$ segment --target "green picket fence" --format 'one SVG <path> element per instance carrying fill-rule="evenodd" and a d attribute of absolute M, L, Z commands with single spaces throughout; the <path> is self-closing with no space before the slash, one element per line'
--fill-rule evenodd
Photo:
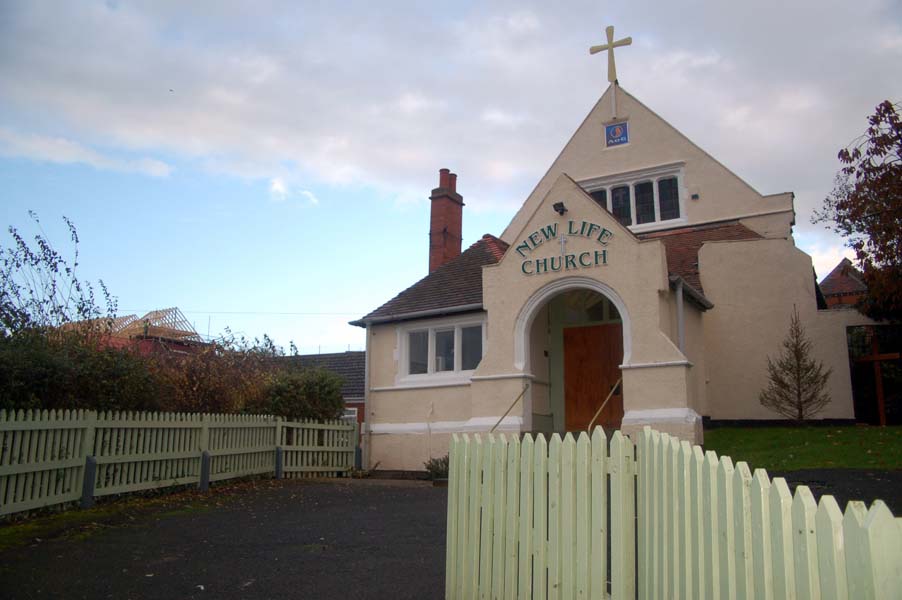
<path fill-rule="evenodd" d="M 0 411 L 0 515 L 4 515 L 77 500 L 88 505 L 95 497 L 189 484 L 205 485 L 210 482 L 268 473 L 290 476 L 329 476 L 350 471 L 355 466 L 356 425 L 338 421 L 285 422 L 276 417 L 261 415 L 69 411 L 46 411 Z"/>
<path fill-rule="evenodd" d="M 608 440 L 599 427 L 591 435 L 541 436 L 453 436 L 451 444 L 446 567 L 446 598 L 568 598 L 661 599 L 899 598 L 902 583 L 902 520 L 895 519 L 883 502 L 877 500 L 869 510 L 860 502 L 850 502 L 844 515 L 831 495 L 815 503 L 809 489 L 799 485 L 793 498 L 783 478 L 770 479 L 764 470 L 751 471 L 745 463 L 733 464 L 731 460 L 648 428 L 638 434 L 636 444 L 616 431 Z"/>

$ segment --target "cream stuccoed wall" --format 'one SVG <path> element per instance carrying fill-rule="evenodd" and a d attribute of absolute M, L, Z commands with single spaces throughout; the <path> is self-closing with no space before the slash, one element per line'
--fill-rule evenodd
<path fill-rule="evenodd" d="M 683 223 L 693 224 L 771 213 L 792 214 L 792 194 L 763 196 L 622 88 L 616 87 L 618 118 L 628 118 L 630 137 L 629 144 L 604 148 L 604 124 L 612 121 L 611 96 L 616 88 L 612 84 L 596 104 L 568 142 L 501 236 L 507 243 L 513 243 L 530 218 L 562 173 L 580 182 L 668 165 L 683 165 L 682 194 L 685 219 Z M 690 199 L 693 194 L 700 196 L 697 200 Z M 664 225 L 671 227 L 678 223 L 670 222 Z"/>
<path fill-rule="evenodd" d="M 786 239 L 761 240 L 706 243 L 699 252 L 699 263 L 705 294 L 716 307 L 703 315 L 707 377 L 706 414 L 715 419 L 777 419 L 781 416 L 759 404 L 758 395 L 767 383 L 767 356 L 777 357 L 788 330 L 793 306 L 797 306 L 803 326 L 812 342 L 813 356 L 834 370 L 827 388 L 833 402 L 818 417 L 827 418 L 854 418 L 846 340 L 846 326 L 872 322 L 855 311 L 817 311 L 811 258 Z"/>
<path fill-rule="evenodd" d="M 588 288 L 601 292 L 614 302 L 623 319 L 624 339 L 624 407 L 626 412 L 666 406 L 689 408 L 687 362 L 676 346 L 661 329 L 662 322 L 669 328 L 671 319 L 666 299 L 670 292 L 663 245 L 657 240 L 640 241 L 602 209 L 569 177 L 561 175 L 514 238 L 511 247 L 500 262 L 483 270 L 484 306 L 488 314 L 488 350 L 475 374 L 479 377 L 493 377 L 521 373 L 532 376 L 530 336 L 533 320 L 553 295 L 571 289 Z M 604 248 L 596 240 L 569 234 L 565 252 L 572 254 L 606 249 L 608 264 L 565 271 L 528 275 L 523 273 L 523 261 L 560 256 L 560 244 L 554 240 L 547 241 L 521 256 L 516 250 L 517 245 L 532 232 L 555 222 L 564 233 L 570 219 L 591 221 L 614 233 Z M 472 388 L 474 406 L 494 406 L 491 396 L 504 395 L 496 386 L 482 384 Z M 524 428 L 531 427 L 532 401 L 527 401 L 523 408 Z M 555 202 L 564 202 L 568 212 L 561 217 L 551 208 Z"/>

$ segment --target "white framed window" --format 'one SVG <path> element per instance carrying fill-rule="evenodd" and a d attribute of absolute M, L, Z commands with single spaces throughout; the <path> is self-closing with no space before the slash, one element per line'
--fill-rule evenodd
<path fill-rule="evenodd" d="M 350 423 L 356 423 L 358 416 L 358 407 L 346 407 L 343 409 L 343 413 L 340 420 Z"/>
<path fill-rule="evenodd" d="M 485 315 L 472 316 L 434 320 L 402 325 L 398 327 L 398 383 L 425 383 L 430 381 L 453 382 L 467 380 L 480 362 L 485 352 Z"/>
<path fill-rule="evenodd" d="M 580 182 L 581 187 L 601 206 L 610 212 L 620 223 L 634 231 L 641 231 L 654 229 L 662 225 L 678 224 L 686 221 L 685 200 L 686 196 L 683 172 L 683 163 L 674 163 L 666 165 L 610 176 L 591 179 Z"/>

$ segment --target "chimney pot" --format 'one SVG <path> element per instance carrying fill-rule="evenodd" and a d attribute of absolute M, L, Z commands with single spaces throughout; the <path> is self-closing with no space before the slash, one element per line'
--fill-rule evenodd
<path fill-rule="evenodd" d="M 429 269 L 430 273 L 461 254 L 462 234 L 462 213 L 463 203 L 462 198 L 456 191 L 456 185 L 457 175 L 444 168 L 440 170 L 439 187 L 432 190 L 431 199 Z"/>

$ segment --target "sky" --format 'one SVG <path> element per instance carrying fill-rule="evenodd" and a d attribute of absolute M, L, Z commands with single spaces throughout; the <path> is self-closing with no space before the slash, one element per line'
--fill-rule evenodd
<path fill-rule="evenodd" d="M 79 231 L 79 278 L 105 281 L 124 315 L 177 305 L 202 336 L 218 337 L 226 327 L 251 339 L 267 334 L 283 347 L 293 340 L 302 354 L 364 349 L 364 330 L 348 325 L 427 274 L 429 195 L 443 166 L 459 174 L 458 190 L 464 197 L 464 248 L 486 233 L 499 235 L 607 86 L 605 54 L 589 56 L 588 47 L 604 42 L 604 26 L 614 25 L 616 37 L 631 36 L 634 44 L 616 51 L 619 84 L 762 193 L 795 192 L 796 244 L 811 255 L 820 279 L 848 252 L 840 238 L 812 220 L 840 166 L 835 154 L 864 132 L 867 117 L 881 101 L 902 99 L 902 4 L 892 0 L 760 2 L 454 2 L 149 1 L 57 2 L 4 0 L 0 14 L 0 245 L 9 245 L 6 225 L 31 235 L 38 231 L 27 212 L 37 212 L 42 230 L 61 250 L 71 250 L 61 217 L 71 218 Z"/>

